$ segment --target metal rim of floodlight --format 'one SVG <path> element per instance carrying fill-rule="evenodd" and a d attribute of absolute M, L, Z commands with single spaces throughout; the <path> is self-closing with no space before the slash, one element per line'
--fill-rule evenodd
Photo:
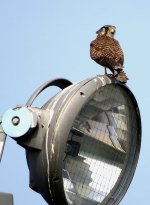
<path fill-rule="evenodd" d="M 70 81 L 63 79 L 58 79 L 54 81 L 50 81 L 40 87 L 31 97 L 27 103 L 27 106 L 31 106 L 36 97 L 40 94 L 43 90 L 52 85 L 57 86 L 63 89 L 62 94 L 58 94 L 53 98 L 48 101 L 42 108 L 47 110 L 52 108 L 53 113 L 49 119 L 50 121 L 48 131 L 43 144 L 43 148 L 40 152 L 36 150 L 26 149 L 26 154 L 29 168 L 30 172 L 30 187 L 34 190 L 40 193 L 49 204 L 59 205 L 60 203 L 64 205 L 68 205 L 69 204 L 66 197 L 62 171 L 63 169 L 63 162 L 64 158 L 63 153 L 65 153 L 67 140 L 74 121 L 81 110 L 88 101 L 93 94 L 101 87 L 105 87 L 107 85 L 115 85 L 121 89 L 128 96 L 130 100 L 134 110 L 130 110 L 135 113 L 135 119 L 137 124 L 136 129 L 136 135 L 133 139 L 130 135 L 130 143 L 125 164 L 119 177 L 117 181 L 114 186 L 110 192 L 104 199 L 101 203 L 96 202 L 96 205 L 100 204 L 103 205 L 116 205 L 120 202 L 127 190 L 130 184 L 134 174 L 136 167 L 139 155 L 141 142 L 141 122 L 139 109 L 135 98 L 133 94 L 126 85 L 122 85 L 117 81 L 112 78 L 112 79 L 105 76 L 96 76 L 96 77 L 88 79 L 72 85 Z"/>

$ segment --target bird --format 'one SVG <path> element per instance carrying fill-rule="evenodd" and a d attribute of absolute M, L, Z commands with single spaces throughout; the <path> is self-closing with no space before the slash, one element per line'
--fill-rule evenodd
<path fill-rule="evenodd" d="M 90 45 L 90 55 L 91 59 L 95 61 L 97 63 L 105 68 L 105 75 L 109 75 L 107 73 L 107 67 L 112 73 L 113 77 L 114 77 L 119 81 L 122 83 L 126 83 L 129 78 L 127 76 L 123 69 L 124 68 L 123 63 L 124 65 L 124 54 L 122 49 L 119 43 L 114 37 L 114 36 L 116 32 L 116 27 L 111 25 L 106 25 L 102 27 L 96 32 L 97 36 L 96 39 L 91 42 Z"/>

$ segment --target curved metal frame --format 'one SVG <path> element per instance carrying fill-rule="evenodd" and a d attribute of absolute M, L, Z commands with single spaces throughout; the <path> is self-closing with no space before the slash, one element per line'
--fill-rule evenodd
<path fill-rule="evenodd" d="M 31 106 L 33 102 L 42 91 L 51 86 L 56 86 L 62 89 L 63 89 L 71 85 L 72 84 L 69 80 L 61 78 L 56 78 L 58 79 L 50 80 L 40 86 L 32 95 L 29 99 L 26 104 L 27 107 L 30 107 Z"/>
<path fill-rule="evenodd" d="M 113 83 L 118 85 L 122 87 L 129 96 L 135 108 L 135 112 L 137 120 L 138 133 L 137 138 L 132 141 L 133 145 L 132 150 L 130 150 L 130 155 L 123 170 L 122 174 L 114 188 L 111 192 L 102 203 L 98 204 L 105 205 L 116 205 L 120 202 L 127 190 L 130 184 L 134 174 L 136 167 L 139 155 L 141 142 L 141 120 L 138 105 L 134 96 L 127 86 L 121 84 L 117 81 L 106 76 L 97 76 L 90 79 L 85 80 L 74 85 L 67 89 L 67 92 L 60 92 L 56 98 L 58 98 L 53 106 L 53 110 L 55 110 L 55 114 L 51 116 L 49 127 L 41 153 L 35 153 L 33 154 L 31 150 L 27 150 L 28 161 L 30 161 L 29 166 L 29 170 L 32 165 L 32 174 L 33 176 L 37 175 L 36 181 L 37 183 L 35 189 L 33 189 L 41 193 L 44 198 L 49 204 L 55 201 L 54 205 L 59 205 L 61 200 L 62 205 L 68 205 L 64 192 L 62 171 L 63 165 L 63 155 L 65 148 L 69 132 L 76 117 L 84 105 L 95 91 L 102 86 Z M 31 97 L 27 103 L 27 106 L 31 105 L 35 98 L 46 88 L 52 85 L 56 85 L 58 83 L 58 79 L 42 85 Z M 51 109 L 51 107 L 48 107 L 50 102 L 46 103 L 43 108 Z M 72 85 L 68 79 L 63 89 L 67 85 Z M 45 187 L 40 187 L 42 182 L 46 184 Z M 46 170 L 46 171 L 44 175 L 42 170 Z M 41 169 L 37 168 L 40 164 Z M 51 100 L 55 99 L 55 97 Z"/>
<path fill-rule="evenodd" d="M 124 85 L 122 85 L 117 82 L 111 81 L 106 77 L 105 79 L 97 77 L 92 79 L 88 80 L 82 84 L 79 83 L 76 89 L 76 92 L 71 93 L 63 102 L 63 106 L 61 99 L 56 108 L 57 112 L 55 118 L 54 125 L 50 126 L 48 142 L 47 144 L 48 146 L 47 148 L 50 156 L 53 163 L 48 162 L 49 166 L 50 182 L 51 184 L 52 194 L 56 204 L 58 204 L 61 202 L 58 200 L 60 192 L 63 191 L 62 172 L 62 153 L 64 152 L 65 146 L 70 129 L 74 120 L 81 108 L 95 90 L 96 91 L 100 87 L 112 83 L 116 83 L 120 86 L 122 86 L 129 95 L 134 105 L 137 119 L 138 129 L 138 137 L 135 141 L 134 148 L 132 146 L 132 150 L 130 150 L 131 154 L 128 159 L 126 165 L 122 174 L 117 184 L 114 189 L 111 193 L 101 204 L 106 205 L 110 205 L 114 204 L 116 205 L 120 202 L 127 190 L 130 184 L 136 168 L 136 164 L 138 159 L 141 141 L 140 137 L 141 135 L 141 126 L 140 115 L 137 103 L 131 91 Z M 61 193 L 63 204 L 65 205 L 69 204 L 66 201 L 65 197 Z M 55 154 L 52 153 L 52 148 L 50 144 L 55 147 L 54 152 Z M 84 98 L 82 97 L 81 93 L 85 93 Z M 65 116 L 69 116 L 69 121 L 67 120 Z M 66 108 L 66 102 L 68 106 Z M 61 103 L 61 108 L 59 107 Z M 71 111 L 71 116 L 69 115 Z M 54 133 L 54 135 L 51 134 Z"/>

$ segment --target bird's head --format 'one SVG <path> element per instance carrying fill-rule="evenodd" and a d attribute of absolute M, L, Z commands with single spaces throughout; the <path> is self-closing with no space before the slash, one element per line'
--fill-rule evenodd
<path fill-rule="evenodd" d="M 102 27 L 96 32 L 98 35 L 99 36 L 105 35 L 109 37 L 114 38 L 114 35 L 116 31 L 116 27 L 111 25 L 106 25 Z"/>

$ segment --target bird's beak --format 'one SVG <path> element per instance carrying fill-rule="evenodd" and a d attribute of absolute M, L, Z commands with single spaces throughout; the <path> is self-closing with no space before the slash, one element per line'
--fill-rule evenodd
<path fill-rule="evenodd" d="M 100 29 L 96 31 L 96 34 L 98 34 L 100 30 Z"/>

